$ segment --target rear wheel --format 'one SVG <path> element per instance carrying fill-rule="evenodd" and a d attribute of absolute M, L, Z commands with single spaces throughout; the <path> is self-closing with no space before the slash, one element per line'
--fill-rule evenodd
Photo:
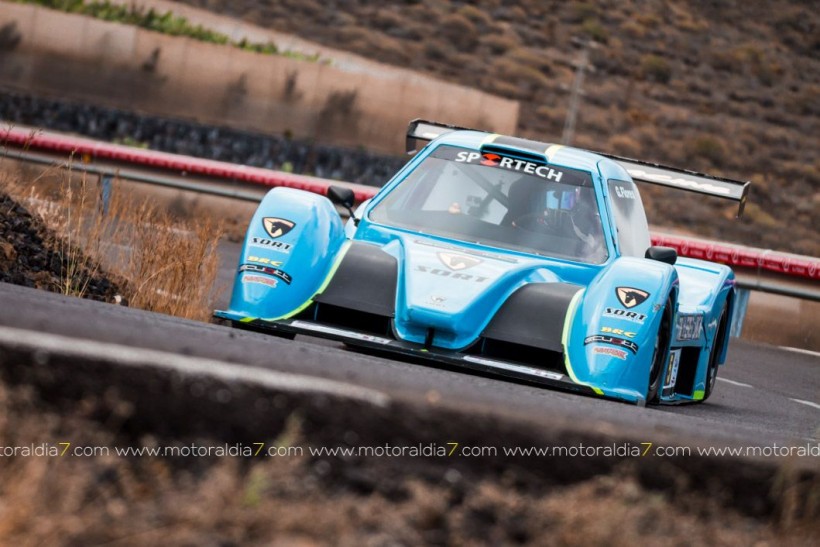
<path fill-rule="evenodd" d="M 669 297 L 662 313 L 662 317 L 655 343 L 654 351 L 651 366 L 649 373 L 647 396 L 646 399 L 647 403 L 657 403 L 665 365 L 670 343 L 672 318 L 673 301 Z"/>
<path fill-rule="evenodd" d="M 703 401 L 707 400 L 711 394 L 715 386 L 718 372 L 718 355 L 725 339 L 726 328 L 728 320 L 727 308 L 725 304 L 720 315 L 718 327 L 710 354 L 705 387 Z"/>

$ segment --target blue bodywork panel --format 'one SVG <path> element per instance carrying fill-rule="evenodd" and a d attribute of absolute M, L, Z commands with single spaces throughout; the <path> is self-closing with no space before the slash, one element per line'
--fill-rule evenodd
<path fill-rule="evenodd" d="M 708 396 L 709 370 L 725 360 L 735 276 L 727 266 L 679 257 L 674 265 L 638 256 L 624 256 L 607 181 L 632 181 L 628 173 L 617 163 L 584 150 L 496 136 L 474 131 L 456 131 L 436 138 L 423 149 L 344 225 L 331 202 L 324 196 L 283 188 L 270 190 L 251 220 L 239 263 L 229 309 L 214 314 L 238 326 L 281 334 L 301 333 L 327 337 L 378 350 L 633 403 L 678 403 L 698 401 Z M 513 158 L 506 163 L 530 174 L 544 164 L 541 174 L 554 179 L 582 172 L 581 191 L 593 193 L 601 229 L 598 260 L 584 260 L 516 247 L 386 221 L 372 212 L 404 184 L 426 184 L 420 165 L 446 150 L 458 162 L 475 152 L 476 164 L 497 165 L 500 158 Z M 511 209 L 511 189 L 496 198 Z M 650 388 L 650 377 L 662 376 L 655 396 Z M 467 200 L 476 209 L 488 205 L 470 195 Z M 455 203 L 450 214 L 462 214 L 462 205 Z"/>

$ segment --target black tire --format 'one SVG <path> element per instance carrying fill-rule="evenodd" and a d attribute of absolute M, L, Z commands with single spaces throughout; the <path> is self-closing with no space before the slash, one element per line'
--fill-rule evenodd
<path fill-rule="evenodd" d="M 673 304 L 671 296 L 667 300 L 666 304 L 662 313 L 662 317 L 655 343 L 655 348 L 649 373 L 649 379 L 646 400 L 647 404 L 653 404 L 659 402 L 659 394 L 666 362 L 666 355 L 668 354 L 670 342 Z"/>
<path fill-rule="evenodd" d="M 706 379 L 704 394 L 702 401 L 706 401 L 710 396 L 715 386 L 718 370 L 718 356 L 720 349 L 723 345 L 725 338 L 728 320 L 727 307 L 725 304 L 719 318 L 718 328 L 710 355 Z"/>

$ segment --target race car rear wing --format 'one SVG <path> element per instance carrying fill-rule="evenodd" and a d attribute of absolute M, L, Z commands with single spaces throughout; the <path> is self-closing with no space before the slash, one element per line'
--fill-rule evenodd
<path fill-rule="evenodd" d="M 617 156 L 598 152 L 593 152 L 617 162 L 627 171 L 634 181 L 659 185 L 722 198 L 738 202 L 737 218 L 742 216 L 747 199 L 750 183 L 705 174 Z M 417 141 L 430 141 L 444 134 L 458 130 L 471 130 L 467 128 L 419 119 L 415 119 L 409 123 L 406 138 L 406 149 L 408 154 L 414 154 Z"/>
<path fill-rule="evenodd" d="M 597 152 L 595 153 L 616 161 L 626 170 L 635 182 L 649 183 L 727 199 L 738 202 L 737 218 L 741 217 L 744 210 L 750 185 L 749 181 L 744 182 L 661 165 Z"/>

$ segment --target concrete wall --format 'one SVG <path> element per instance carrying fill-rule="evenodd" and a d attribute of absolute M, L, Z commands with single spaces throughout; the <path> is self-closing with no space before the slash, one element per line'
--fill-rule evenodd
<path fill-rule="evenodd" d="M 409 71 L 346 56 L 333 61 L 330 50 L 319 51 L 330 63 L 303 62 L 279 56 L 258 54 L 184 38 L 168 36 L 132 27 L 32 6 L 0 2 L 0 28 L 9 24 L 22 38 L 15 47 L 0 45 L 0 85 L 7 88 L 54 95 L 166 116 L 177 117 L 269 133 L 291 132 L 294 136 L 394 153 L 402 152 L 406 125 L 410 119 L 419 117 L 506 133 L 515 132 L 518 116 L 518 103 L 426 77 Z"/>

